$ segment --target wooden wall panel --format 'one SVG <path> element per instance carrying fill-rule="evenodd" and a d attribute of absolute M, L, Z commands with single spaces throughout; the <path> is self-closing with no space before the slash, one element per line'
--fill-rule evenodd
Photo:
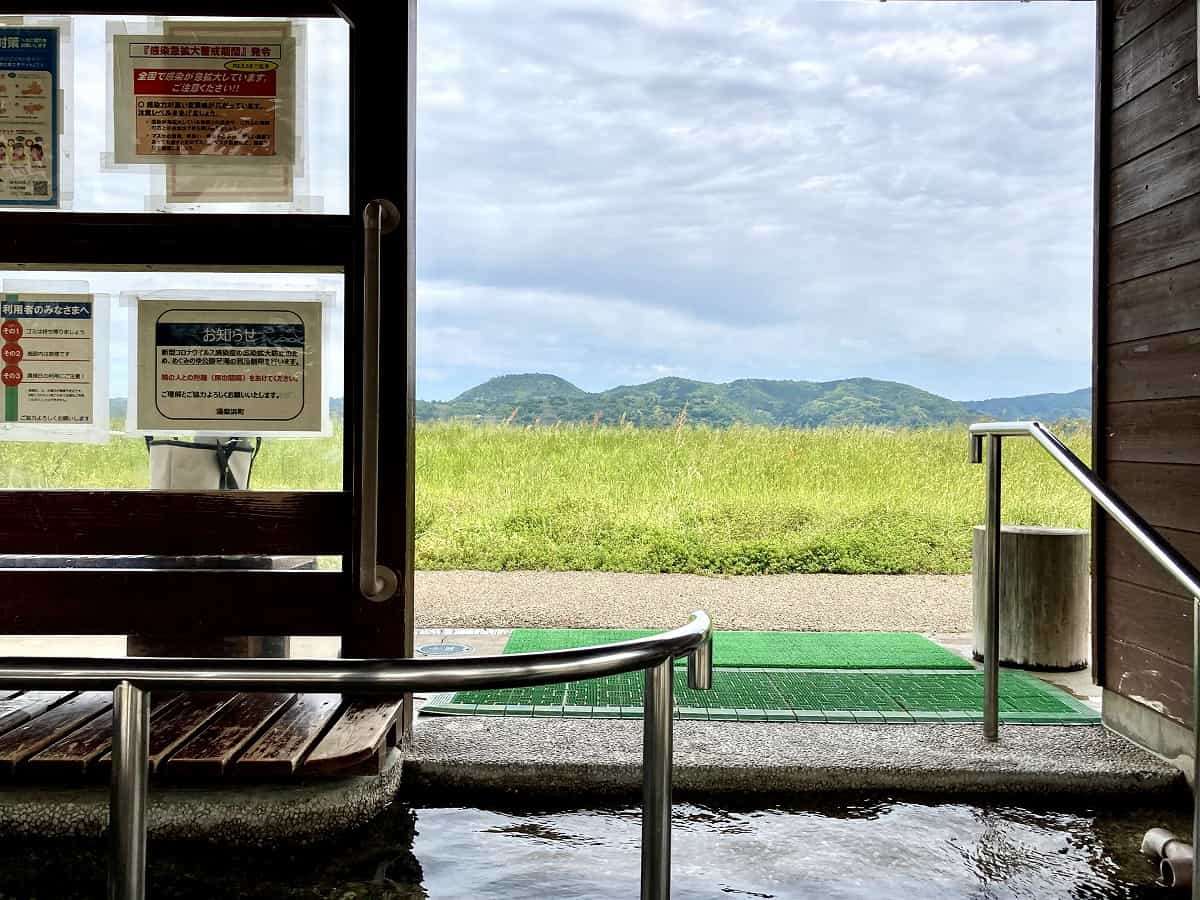
<path fill-rule="evenodd" d="M 1107 341 L 1122 342 L 1183 331 L 1200 330 L 1200 263 L 1193 263 L 1110 287 L 1107 292 L 1106 308 L 1102 312 Z"/>
<path fill-rule="evenodd" d="M 1186 593 L 1148 554 L 1119 528 L 1110 528 L 1106 542 L 1104 575 L 1106 579 L 1116 578 L 1164 593 L 1171 593 L 1186 599 Z M 1161 529 L 1161 533 L 1174 548 L 1195 565 L 1200 565 L 1200 533 Z"/>
<path fill-rule="evenodd" d="M 1108 468 L 1108 482 L 1111 487 L 1153 525 L 1185 531 L 1197 531 L 1197 514 L 1200 510 L 1200 470 L 1193 466 L 1110 461 Z"/>
<path fill-rule="evenodd" d="M 1200 397 L 1177 400 L 1153 401 L 1109 405 L 1106 411 L 1107 452 L 1109 461 L 1200 465 Z"/>
<path fill-rule="evenodd" d="M 1116 283 L 1200 260 L 1200 243 L 1196 239 L 1200 234 L 1200 196 L 1194 196 L 1176 203 L 1171 204 L 1112 229 L 1109 280 Z M 1193 97 L 1189 100 L 1196 107 L 1198 123 L 1200 125 L 1200 103 Z"/>
<path fill-rule="evenodd" d="M 1108 5 L 1113 20 L 1112 31 L 1112 45 L 1114 49 L 1119 49 L 1164 17 L 1179 4 L 1181 0 L 1120 0 L 1114 6 Z"/>
<path fill-rule="evenodd" d="M 1200 124 L 1200 108 L 1195 101 L 1196 93 L 1196 68 L 1193 51 L 1193 62 L 1112 112 L 1111 133 L 1112 164 L 1118 167 Z"/>
<path fill-rule="evenodd" d="M 1196 330 L 1108 346 L 1105 355 L 1106 370 L 1104 379 L 1105 399 L 1111 403 L 1142 400 L 1157 400 L 1200 396 L 1200 330 Z"/>
<path fill-rule="evenodd" d="M 1141 94 L 1185 66 L 1192 57 L 1192 48 L 1189 44 L 1195 41 L 1196 12 L 1194 3 L 1177 1 L 1177 5 L 1166 14 L 1119 49 L 1114 55 L 1112 69 L 1112 105 L 1116 107 Z"/>
<path fill-rule="evenodd" d="M 1152 647 L 1158 654 L 1184 666 L 1190 666 L 1192 647 L 1192 601 L 1174 595 L 1155 591 L 1115 579 L 1109 583 L 1105 626 L 1107 634 L 1118 634 L 1125 643 L 1143 647 Z"/>
<path fill-rule="evenodd" d="M 1148 152 L 1117 169 L 1113 174 L 1110 221 L 1114 225 L 1118 225 L 1200 192 L 1200 127 L 1186 132 L 1163 145 Z"/>
<path fill-rule="evenodd" d="M 1143 648 L 1109 637 L 1105 639 L 1105 654 L 1107 661 L 1105 687 L 1182 723 L 1190 726 L 1192 711 L 1191 668 Z"/>
<path fill-rule="evenodd" d="M 159 555 L 163 556 L 234 555 L 343 555 L 352 552 L 347 526 L 351 513 L 351 496 L 344 492 L 292 492 L 252 491 L 226 492 L 142 491 L 12 491 L 0 491 L 0 521 L 22 522 L 19 531 L 6 537 L 0 553 L 18 555 Z"/>
<path fill-rule="evenodd" d="M 159 634 L 197 636 L 276 635 L 341 635 L 357 593 L 351 573 L 330 571 L 142 570 L 59 570 L 6 570 L 4 591 L 0 593 L 0 634 L 137 634 L 152 629 Z"/>
<path fill-rule="evenodd" d="M 1200 101 L 1197 96 L 1195 0 L 1099 0 L 1098 95 L 1096 233 L 1094 454 L 1100 475 L 1186 557 L 1200 561 Z M 1105 687 L 1185 724 L 1191 717 L 1192 600 L 1117 526 L 1096 528 L 1095 589 L 1097 667 Z"/>

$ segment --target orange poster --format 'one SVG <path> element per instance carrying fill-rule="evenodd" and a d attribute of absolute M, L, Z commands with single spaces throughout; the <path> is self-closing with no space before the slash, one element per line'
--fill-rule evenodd
<path fill-rule="evenodd" d="M 174 162 L 191 159 L 208 163 L 228 158 L 246 162 L 257 160 L 275 164 L 292 160 L 294 135 L 294 39 L 230 34 L 223 39 L 118 35 L 114 37 L 115 91 L 115 159 L 117 163 Z"/>

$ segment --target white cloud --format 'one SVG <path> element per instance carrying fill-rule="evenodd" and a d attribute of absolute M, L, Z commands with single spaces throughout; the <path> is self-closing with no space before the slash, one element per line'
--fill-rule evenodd
<path fill-rule="evenodd" d="M 422 385 L 422 395 L 444 396 L 501 371 L 549 370 L 600 388 L 659 367 L 698 378 L 890 376 L 945 393 L 1013 393 L 1074 387 L 1087 381 L 1090 350 L 1091 131 L 1093 15 L 1090 4 L 761 2 L 748 13 L 739 3 L 546 1 L 532 4 L 444 3 L 422 7 L 418 136 L 419 345 L 423 367 L 456 373 Z"/>

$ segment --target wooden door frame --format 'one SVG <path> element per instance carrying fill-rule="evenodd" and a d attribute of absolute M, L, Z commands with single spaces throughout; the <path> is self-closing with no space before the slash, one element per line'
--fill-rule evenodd
<path fill-rule="evenodd" d="M 342 555 L 343 571 L 0 570 L 0 632 L 15 634 L 78 634 L 187 631 L 198 634 L 317 634 L 342 636 L 345 656 L 392 656 L 412 653 L 413 483 L 413 423 L 415 375 L 413 146 L 416 2 L 238 0 L 136 0 L 120 3 L 26 3 L 1 10 L 4 15 L 116 15 L 341 17 L 350 26 L 349 215 L 106 213 L 0 210 L 0 267 L 90 269 L 151 265 L 167 268 L 340 270 L 346 274 L 344 490 L 337 492 L 0 491 L 0 547 L 13 554 L 218 555 L 243 554 Z M 380 518 L 378 561 L 400 573 L 400 593 L 382 604 L 363 600 L 356 586 L 358 500 L 352 489 L 361 428 L 362 211 L 369 199 L 390 198 L 405 213 L 404 246 L 399 231 L 387 238 L 381 266 L 383 334 L 404 332 L 406 341 L 391 343 L 380 364 L 381 396 L 405 398 L 404 408 L 381 417 L 380 496 L 389 514 Z"/>

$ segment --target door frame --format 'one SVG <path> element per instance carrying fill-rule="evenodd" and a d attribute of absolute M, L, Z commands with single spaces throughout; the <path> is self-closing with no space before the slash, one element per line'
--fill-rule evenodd
<path fill-rule="evenodd" d="M 88 634 L 143 633 L 340 635 L 345 656 L 412 655 L 415 352 L 414 171 L 415 0 L 383 4 L 369 0 L 209 2 L 198 0 L 121 3 L 28 3 L 0 10 L 3 15 L 113 15 L 341 17 L 349 25 L 349 215 L 122 213 L 0 211 L 0 266 L 16 268 L 111 269 L 124 266 L 224 270 L 325 270 L 345 273 L 346 320 L 343 490 L 335 492 L 0 491 L 0 544 L 7 553 L 35 555 L 342 555 L 343 571 L 0 569 L 0 632 L 12 634 Z M 353 489 L 362 430 L 363 209 L 370 200 L 388 198 L 403 212 L 404 228 L 384 239 L 380 262 L 382 334 L 403 332 L 406 340 L 390 342 L 379 362 L 380 396 L 406 399 L 380 416 L 380 507 L 378 559 L 399 574 L 399 592 L 384 603 L 363 599 L 356 584 L 358 523 L 362 507 Z"/>

